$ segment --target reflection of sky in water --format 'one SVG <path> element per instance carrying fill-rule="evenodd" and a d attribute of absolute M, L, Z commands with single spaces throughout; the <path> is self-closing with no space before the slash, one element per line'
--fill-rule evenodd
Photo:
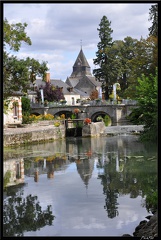
<path fill-rule="evenodd" d="M 53 226 L 46 226 L 38 231 L 24 233 L 24 236 L 120 236 L 126 233 L 132 234 L 140 221 L 144 220 L 145 216 L 150 215 L 142 205 L 142 199 L 140 196 L 136 198 L 130 198 L 130 194 L 118 196 L 117 203 L 119 215 L 113 218 L 108 218 L 108 214 L 105 208 L 105 196 L 103 193 L 103 186 L 101 183 L 101 179 L 98 179 L 98 175 L 103 173 L 104 169 L 97 169 L 98 158 L 98 154 L 100 154 L 100 159 L 103 164 L 105 159 L 108 162 L 111 157 L 116 164 L 116 157 L 119 149 L 120 158 L 124 160 L 125 154 L 130 155 L 134 151 L 143 154 L 145 150 L 143 146 L 144 145 L 131 141 L 137 137 L 113 137 L 111 138 L 103 138 L 87 139 L 72 139 L 66 152 L 73 153 L 73 155 L 77 155 L 78 151 L 82 154 L 82 148 L 85 153 L 91 150 L 94 155 L 91 160 L 84 160 L 93 163 L 92 168 L 92 175 L 86 186 L 83 180 L 81 174 L 88 175 L 89 171 L 89 165 L 83 165 L 87 167 L 87 171 L 81 170 L 81 164 L 77 166 L 75 162 L 70 163 L 66 163 L 65 168 L 60 168 L 54 172 L 54 178 L 48 179 L 46 173 L 39 175 L 39 179 L 38 182 L 34 182 L 34 176 L 29 177 L 25 176 L 25 182 L 29 184 L 24 187 L 24 197 L 30 194 L 37 195 L 43 211 L 48 205 L 52 205 L 52 209 L 54 217 Z M 33 148 L 33 151 L 41 152 L 43 155 L 43 149 L 47 157 L 47 152 L 54 153 L 54 149 L 65 154 L 66 141 L 59 142 L 55 141 L 54 143 L 48 143 L 42 147 L 36 144 Z M 80 148 L 77 150 L 77 144 L 80 140 Z M 107 159 L 107 153 L 113 153 L 109 154 Z"/>
<path fill-rule="evenodd" d="M 32 192 L 32 194 L 37 195 L 41 205 L 45 209 L 47 205 L 51 204 L 52 206 L 53 213 L 56 217 L 53 222 L 53 226 L 47 226 L 36 232 L 24 233 L 24 236 L 89 236 L 120 236 L 125 233 L 132 234 L 138 223 L 148 214 L 145 208 L 141 207 L 141 197 L 131 199 L 128 195 L 120 196 L 117 198 L 119 215 L 112 219 L 108 219 L 106 210 L 104 209 L 105 201 L 105 197 L 103 194 L 102 186 L 99 179 L 97 179 L 97 175 L 94 171 L 87 188 L 86 188 L 79 175 L 73 171 L 74 167 L 74 162 L 63 174 L 55 173 L 53 179 L 47 179 L 46 175 L 39 176 L 39 180 L 36 184 L 31 177 L 25 178 L 30 188 L 24 188 L 24 194 L 26 195 Z"/>

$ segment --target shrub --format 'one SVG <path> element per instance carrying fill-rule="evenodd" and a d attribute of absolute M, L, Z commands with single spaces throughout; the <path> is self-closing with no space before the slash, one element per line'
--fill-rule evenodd
<path fill-rule="evenodd" d="M 54 123 L 55 128 L 56 127 L 59 127 L 60 125 L 60 121 L 59 123 L 58 121 Z"/>
<path fill-rule="evenodd" d="M 105 126 L 108 126 L 110 124 L 111 120 L 109 116 L 108 115 L 105 115 L 104 119 L 103 117 L 103 120 L 105 124 Z"/>

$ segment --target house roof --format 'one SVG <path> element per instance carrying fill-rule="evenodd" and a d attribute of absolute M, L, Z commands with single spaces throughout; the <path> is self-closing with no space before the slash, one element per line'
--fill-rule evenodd
<path fill-rule="evenodd" d="M 76 90 L 72 88 L 73 87 L 69 85 L 61 80 L 59 80 L 51 79 L 50 81 L 52 85 L 56 86 L 57 87 L 63 88 L 63 94 L 66 95 L 74 95 L 72 94 L 77 95 L 78 95 L 78 92 L 74 91 Z"/>
<path fill-rule="evenodd" d="M 63 94 L 66 95 L 79 95 L 81 94 L 77 92 L 79 91 L 75 91 L 75 89 L 71 88 L 73 87 L 69 85 L 63 81 L 58 79 L 50 79 L 50 83 L 56 87 L 63 88 Z M 42 79 L 36 79 L 36 85 L 39 86 L 45 86 L 46 82 L 42 81 Z"/>
<path fill-rule="evenodd" d="M 72 77 L 68 77 L 66 81 L 67 84 L 73 87 L 75 87 L 79 82 L 79 78 Z"/>

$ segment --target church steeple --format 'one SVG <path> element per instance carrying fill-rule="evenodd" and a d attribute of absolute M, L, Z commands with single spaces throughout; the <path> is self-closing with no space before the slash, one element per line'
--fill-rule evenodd
<path fill-rule="evenodd" d="M 73 66 L 73 71 L 71 75 L 71 77 L 80 77 L 86 75 L 91 75 L 89 76 L 93 75 L 91 73 L 91 69 L 83 52 L 82 47 L 82 42 L 81 45 L 81 49 L 75 62 Z"/>

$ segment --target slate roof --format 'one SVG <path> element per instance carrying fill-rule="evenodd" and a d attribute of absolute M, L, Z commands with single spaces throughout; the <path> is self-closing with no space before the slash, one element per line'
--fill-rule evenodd
<path fill-rule="evenodd" d="M 90 67 L 84 54 L 82 49 L 81 49 L 75 62 L 73 66 L 73 67 L 77 67 L 79 64 L 80 63 L 83 68 L 83 66 L 86 67 L 90 68 Z"/>
<path fill-rule="evenodd" d="M 79 82 L 79 78 L 68 77 L 66 81 L 67 84 L 73 87 L 75 87 Z"/>
<path fill-rule="evenodd" d="M 73 66 L 73 71 L 70 77 L 80 77 L 84 75 L 91 75 L 91 70 L 87 60 L 84 54 L 82 49 L 81 49 L 75 62 Z"/>
<path fill-rule="evenodd" d="M 76 95 L 77 94 L 78 96 L 78 92 L 76 92 L 74 88 L 72 90 L 71 87 L 72 86 L 70 86 L 66 83 L 61 80 L 58 80 L 50 79 L 51 84 L 57 87 L 63 88 L 63 94 L 66 95 L 74 95 L 72 94 Z M 69 89 L 71 89 L 71 90 L 70 92 Z"/>

